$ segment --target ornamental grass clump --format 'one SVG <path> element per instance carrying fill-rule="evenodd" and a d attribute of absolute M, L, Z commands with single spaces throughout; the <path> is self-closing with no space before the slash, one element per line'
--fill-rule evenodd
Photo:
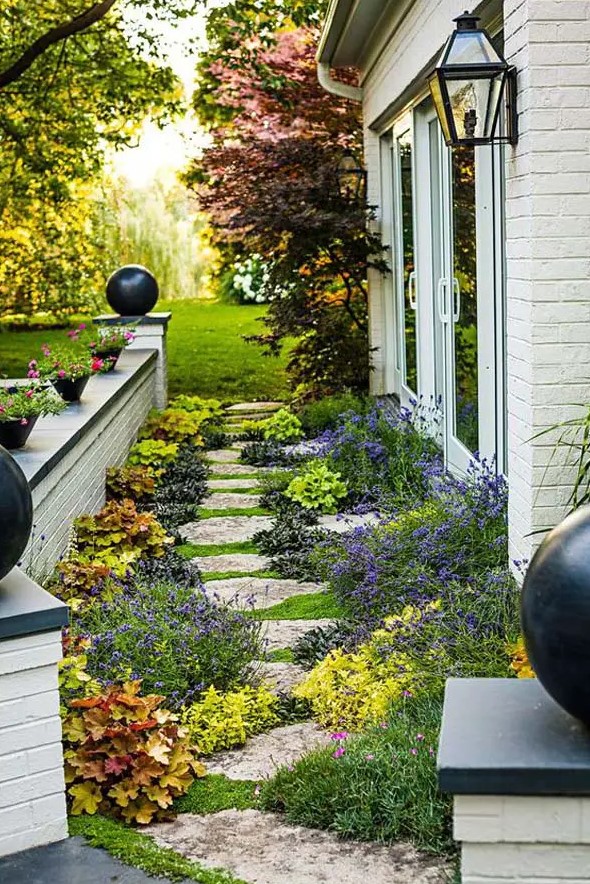
<path fill-rule="evenodd" d="M 452 837 L 452 797 L 441 794 L 438 789 L 435 757 L 443 702 L 426 697 L 405 697 L 389 709 L 384 717 L 361 735 L 350 735 L 340 726 L 333 735 L 332 746 L 309 753 L 290 766 L 281 768 L 271 780 L 263 784 L 260 799 L 264 809 L 273 812 L 283 812 L 290 823 L 328 830 L 346 838 L 387 843 L 409 840 L 416 848 L 437 854 L 453 854 L 456 849 Z"/>
<path fill-rule="evenodd" d="M 179 585 L 163 582 L 147 584 L 132 580 L 109 603 L 93 605 L 74 620 L 73 629 L 76 634 L 90 637 L 91 645 L 88 651 L 88 672 L 104 684 L 142 678 L 144 691 L 164 693 L 172 709 L 179 710 L 184 706 L 199 700 L 203 692 L 212 685 L 219 691 L 228 691 L 252 682 L 255 677 L 253 662 L 262 658 L 261 626 L 257 622 L 230 608 L 213 604 L 203 590 L 190 585 Z"/>
<path fill-rule="evenodd" d="M 66 790 L 70 811 L 74 815 L 101 813 L 121 818 L 128 823 L 148 825 L 152 820 L 169 818 L 174 800 L 186 793 L 196 776 L 205 776 L 205 769 L 196 759 L 184 729 L 179 726 L 177 717 L 163 706 L 165 696 L 140 694 L 141 682 L 135 681 L 120 686 L 114 685 L 101 694 L 83 699 L 74 699 L 69 703 L 70 711 L 63 722 L 63 732 Z"/>

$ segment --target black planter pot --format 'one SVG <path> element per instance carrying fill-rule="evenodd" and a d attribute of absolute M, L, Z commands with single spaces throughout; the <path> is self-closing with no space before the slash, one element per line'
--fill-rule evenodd
<path fill-rule="evenodd" d="M 15 420 L 0 422 L 0 445 L 9 450 L 23 447 L 38 419 L 38 415 L 28 418 L 24 425 L 20 420 Z"/>
<path fill-rule="evenodd" d="M 93 356 L 104 361 L 106 363 L 108 363 L 108 368 L 104 369 L 105 372 L 113 371 L 124 348 L 116 348 L 109 350 L 101 350 L 103 351 L 96 350 L 92 352 Z"/>
<path fill-rule="evenodd" d="M 26 477 L 16 462 L 4 448 L 0 448 L 0 581 L 17 564 L 27 544 L 31 531 L 33 519 L 33 507 L 31 493 Z"/>
<path fill-rule="evenodd" d="M 521 604 L 522 627 L 528 654 L 538 679 L 554 700 L 573 716 L 590 726 L 590 506 L 585 506 L 573 513 L 547 535 L 531 561 L 523 586 Z"/>
<path fill-rule="evenodd" d="M 126 265 L 113 273 L 107 283 L 106 291 L 108 303 L 116 313 L 122 316 L 143 316 L 152 310 L 158 300 L 159 294 L 158 282 L 150 271 L 139 265 Z"/>
<path fill-rule="evenodd" d="M 75 380 L 67 378 L 57 379 L 52 381 L 54 387 L 61 396 L 64 401 L 69 402 L 79 401 L 84 390 L 89 380 L 89 375 L 80 377 Z"/>

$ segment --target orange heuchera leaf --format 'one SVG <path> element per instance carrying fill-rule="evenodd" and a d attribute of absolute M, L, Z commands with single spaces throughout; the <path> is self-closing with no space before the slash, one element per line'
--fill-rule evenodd
<path fill-rule="evenodd" d="M 73 815 L 79 815 L 86 813 L 91 815 L 95 814 L 103 799 L 100 788 L 92 782 L 87 782 L 72 786 L 68 789 L 68 793 L 74 798 L 71 811 Z"/>
<path fill-rule="evenodd" d="M 124 755 L 131 754 L 137 751 L 139 743 L 138 737 L 134 734 L 127 731 L 112 737 L 112 745 L 115 755 Z"/>
<path fill-rule="evenodd" d="M 133 775 L 134 781 L 143 786 L 148 785 L 155 779 L 159 778 L 166 768 L 149 756 L 144 754 L 134 761 L 133 768 L 134 768 Z"/>
<path fill-rule="evenodd" d="M 83 714 L 84 723 L 87 731 L 93 740 L 100 740 L 104 734 L 109 721 L 109 717 L 108 713 L 101 709 L 95 708 L 91 708 Z"/>
<path fill-rule="evenodd" d="M 157 719 L 149 719 L 142 722 L 136 722 L 129 725 L 129 729 L 136 732 L 139 731 L 151 729 L 158 725 Z"/>
<path fill-rule="evenodd" d="M 146 799 L 139 799 L 141 800 L 131 802 L 122 812 L 123 817 L 129 822 L 135 822 L 146 825 L 151 822 L 158 809 L 158 805 Z"/>
<path fill-rule="evenodd" d="M 99 706 L 103 703 L 104 698 L 100 697 L 91 697 L 83 699 L 75 699 L 70 702 L 70 706 L 74 708 L 81 708 L 88 709 L 93 708 Z"/>
<path fill-rule="evenodd" d="M 84 780 L 93 779 L 100 783 L 107 781 L 108 777 L 105 771 L 105 763 L 100 760 L 95 760 L 89 761 L 82 767 L 81 773 Z"/>
<path fill-rule="evenodd" d="M 121 756 L 116 756 L 106 759 L 104 765 L 105 771 L 109 774 L 119 775 L 131 765 L 133 759 L 131 755 L 125 755 Z"/>
<path fill-rule="evenodd" d="M 171 748 L 163 737 L 159 731 L 150 736 L 145 746 L 145 752 L 157 761 L 163 764 L 167 764 Z"/>

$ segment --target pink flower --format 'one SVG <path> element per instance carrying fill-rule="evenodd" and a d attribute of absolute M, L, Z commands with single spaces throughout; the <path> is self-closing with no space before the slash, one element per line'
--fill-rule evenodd
<path fill-rule="evenodd" d="M 425 738 L 424 734 L 420 733 L 416 735 L 416 740 L 421 741 L 423 741 Z"/>
<path fill-rule="evenodd" d="M 431 747 L 429 747 L 429 754 L 430 756 L 434 756 L 435 753 L 433 748 Z"/>
<path fill-rule="evenodd" d="M 414 755 L 414 756 L 418 754 L 418 749 L 415 747 L 414 747 L 410 749 L 410 754 Z"/>
<path fill-rule="evenodd" d="M 61 369 L 57 372 L 57 374 L 58 378 L 62 379 L 67 377 L 65 370 Z"/>
<path fill-rule="evenodd" d="M 104 361 L 98 358 L 93 358 L 91 366 L 91 370 L 94 372 L 98 372 L 102 370 L 104 366 Z"/>
<path fill-rule="evenodd" d="M 34 359 L 29 362 L 28 367 L 30 369 L 35 369 L 37 366 L 37 360 Z"/>
<path fill-rule="evenodd" d="M 78 331 L 76 330 L 71 330 L 67 332 L 67 336 L 73 339 L 78 337 Z"/>
<path fill-rule="evenodd" d="M 5 413 L 6 410 L 3 405 L 2 407 L 0 404 L 0 414 Z"/>
<path fill-rule="evenodd" d="M 259 796 L 260 792 L 261 792 L 261 788 L 259 784 L 257 784 L 254 790 L 254 794 L 256 797 Z"/>
<path fill-rule="evenodd" d="M 34 396 L 34 390 L 32 389 L 30 389 L 25 391 L 25 396 L 30 399 L 31 398 Z"/>
<path fill-rule="evenodd" d="M 408 690 L 404 690 L 402 693 L 403 696 L 407 698 L 411 698 L 413 696 L 411 692 Z"/>
<path fill-rule="evenodd" d="M 388 723 L 386 722 L 381 722 L 379 726 L 384 729 L 387 729 L 388 727 Z"/>
<path fill-rule="evenodd" d="M 364 757 L 367 761 L 371 761 L 374 760 L 375 756 L 372 754 L 368 754 Z"/>
<path fill-rule="evenodd" d="M 27 374 L 28 379 L 29 378 L 38 378 L 40 377 L 40 373 L 38 371 L 30 370 Z"/>
<path fill-rule="evenodd" d="M 25 418 L 22 418 L 20 421 L 20 425 L 25 426 L 27 426 L 29 421 Z"/>
<path fill-rule="evenodd" d="M 349 735 L 347 731 L 341 731 L 343 732 L 339 732 L 333 733 L 331 735 L 331 739 L 336 741 L 337 740 L 345 740 L 347 739 Z"/>
<path fill-rule="evenodd" d="M 85 323 L 80 323 L 78 327 L 79 330 L 85 330 L 86 328 L 87 327 Z"/>
<path fill-rule="evenodd" d="M 346 752 L 346 751 L 345 747 L 341 746 L 340 746 L 334 751 L 333 756 L 336 760 L 337 759 L 343 756 Z"/>

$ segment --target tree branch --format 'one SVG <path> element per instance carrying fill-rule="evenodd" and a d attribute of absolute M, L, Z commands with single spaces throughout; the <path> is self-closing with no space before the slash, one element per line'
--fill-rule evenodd
<path fill-rule="evenodd" d="M 0 90 L 16 80 L 31 67 L 36 60 L 51 46 L 63 41 L 72 36 L 85 30 L 103 18 L 118 0 L 102 0 L 72 19 L 56 26 L 48 31 L 31 44 L 13 64 L 0 73 Z"/>

